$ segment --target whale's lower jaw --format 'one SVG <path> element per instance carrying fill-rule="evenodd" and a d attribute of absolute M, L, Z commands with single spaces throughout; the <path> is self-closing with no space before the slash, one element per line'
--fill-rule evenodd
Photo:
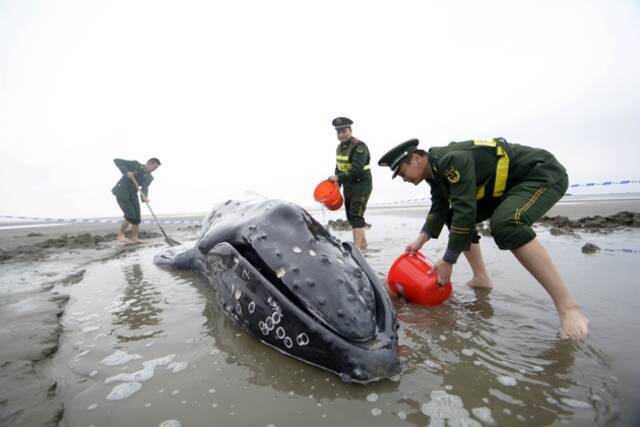
<path fill-rule="evenodd" d="M 205 274 L 212 286 L 216 288 L 218 300 L 227 316 L 239 326 L 264 343 L 287 355 L 337 374 L 345 382 L 367 383 L 398 374 L 401 368 L 398 351 L 395 317 L 390 303 L 377 279 L 372 277 L 378 306 L 377 331 L 375 338 L 367 342 L 351 342 L 338 334 L 317 319 L 300 304 L 287 288 L 270 281 L 229 243 L 219 243 L 205 255 Z M 367 267 L 366 274 L 374 274 Z M 354 250 L 347 244 L 345 249 Z"/>

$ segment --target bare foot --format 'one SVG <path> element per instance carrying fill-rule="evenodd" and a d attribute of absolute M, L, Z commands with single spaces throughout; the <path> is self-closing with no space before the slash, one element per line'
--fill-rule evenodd
<path fill-rule="evenodd" d="M 569 338 L 575 340 L 584 339 L 588 334 L 588 329 L 589 321 L 577 306 L 576 308 L 569 309 L 559 313 L 561 325 L 560 336 L 562 339 Z"/>
<path fill-rule="evenodd" d="M 489 277 L 481 276 L 474 276 L 470 281 L 466 283 L 467 286 L 471 288 L 478 289 L 489 289 L 493 288 L 493 284 L 490 278 Z"/>
<path fill-rule="evenodd" d="M 126 243 L 130 243 L 131 241 L 123 234 L 117 234 L 116 240 Z"/>
<path fill-rule="evenodd" d="M 136 240 L 132 240 L 131 239 L 130 244 L 142 244 L 146 243 L 146 241 L 139 239 L 134 239 Z"/>

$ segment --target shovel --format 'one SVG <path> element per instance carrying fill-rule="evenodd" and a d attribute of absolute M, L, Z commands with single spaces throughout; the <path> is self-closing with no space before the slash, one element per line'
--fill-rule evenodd
<path fill-rule="evenodd" d="M 176 246 L 181 245 L 181 243 L 169 237 L 163 228 L 160 223 L 148 202 L 145 202 L 154 219 L 160 230 L 164 236 L 166 243 L 170 245 L 171 246 Z M 133 177 L 129 177 L 133 182 L 136 186 L 136 189 L 140 187 L 135 178 Z M 147 198 L 146 194 L 142 193 L 142 190 L 141 192 L 145 198 Z"/>

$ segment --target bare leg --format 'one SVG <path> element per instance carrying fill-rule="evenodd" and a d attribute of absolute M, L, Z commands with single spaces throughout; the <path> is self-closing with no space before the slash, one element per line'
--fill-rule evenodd
<path fill-rule="evenodd" d="M 479 243 L 472 243 L 469 250 L 463 252 L 472 270 L 473 276 L 469 282 L 466 285 L 472 288 L 484 288 L 489 289 L 493 287 L 493 283 L 490 277 L 483 260 Z"/>
<path fill-rule="evenodd" d="M 559 315 L 561 324 L 561 338 L 581 339 L 587 336 L 589 321 L 584 315 L 566 287 L 560 275 L 544 247 L 535 239 L 522 246 L 512 251 L 521 264 L 528 270 L 545 289 L 551 297 L 555 305 Z"/>
<path fill-rule="evenodd" d="M 353 228 L 353 234 L 354 244 L 361 250 L 362 250 L 367 248 L 367 243 L 365 233 L 365 228 Z"/>
<path fill-rule="evenodd" d="M 139 238 L 139 224 L 132 224 L 132 237 L 131 241 L 134 243 L 144 243 L 144 241 Z"/>
<path fill-rule="evenodd" d="M 123 220 L 123 221 L 117 234 L 117 240 L 124 242 L 129 242 L 129 239 L 127 239 L 125 234 L 128 227 L 130 223 L 126 220 Z"/>

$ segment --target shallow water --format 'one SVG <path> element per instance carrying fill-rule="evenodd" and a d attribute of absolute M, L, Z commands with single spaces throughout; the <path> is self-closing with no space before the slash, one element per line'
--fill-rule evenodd
<path fill-rule="evenodd" d="M 489 237 L 482 239 L 483 255 L 497 287 L 490 293 L 473 291 L 461 285 L 471 276 L 463 259 L 453 272 L 454 294 L 446 303 L 432 309 L 394 299 L 398 315 L 403 372 L 395 378 L 364 386 L 342 383 L 337 376 L 280 354 L 237 328 L 215 303 L 214 290 L 197 274 L 162 271 L 151 262 L 159 247 L 146 248 L 87 266 L 83 280 L 67 288 L 71 296 L 63 318 L 64 331 L 58 352 L 51 365 L 52 374 L 60 379 L 65 408 L 63 426 L 106 426 L 157 425 L 173 419 L 184 425 L 254 426 L 345 425 L 387 426 L 418 425 L 626 425 L 638 420 L 632 412 L 640 387 L 640 377 L 635 363 L 640 353 L 635 342 L 640 321 L 636 314 L 640 308 L 635 287 L 640 270 L 640 255 L 616 250 L 638 247 L 640 232 L 553 238 L 541 228 L 540 239 L 555 259 L 570 289 L 591 320 L 591 336 L 580 344 L 557 339 L 558 319 L 549 297 L 508 252 L 499 251 Z M 370 215 L 367 219 L 375 226 L 367 233 L 371 249 L 364 255 L 375 271 L 384 278 L 389 265 L 419 230 L 422 219 L 389 215 Z M 611 251 L 585 256 L 579 249 L 587 240 Z M 426 253 L 435 258 L 444 248 L 446 236 L 428 243 Z M 337 232 L 339 238 L 350 239 L 350 232 Z"/>

